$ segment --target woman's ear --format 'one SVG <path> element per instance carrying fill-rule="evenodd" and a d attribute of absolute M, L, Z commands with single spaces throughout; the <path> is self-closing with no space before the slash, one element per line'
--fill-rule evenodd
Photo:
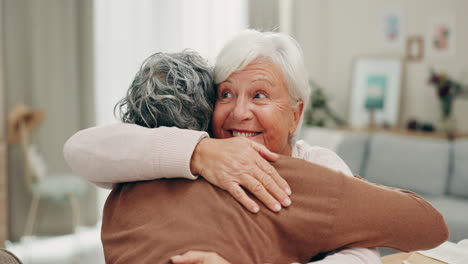
<path fill-rule="evenodd" d="M 293 109 L 293 113 L 292 123 L 290 127 L 289 133 L 290 135 L 294 133 L 296 130 L 302 115 L 304 108 L 304 104 L 303 100 L 299 100 L 295 109 Z"/>

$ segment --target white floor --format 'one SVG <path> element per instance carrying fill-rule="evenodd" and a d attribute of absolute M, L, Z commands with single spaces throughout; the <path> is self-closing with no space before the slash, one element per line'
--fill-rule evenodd
<path fill-rule="evenodd" d="M 94 227 L 79 227 L 75 234 L 53 237 L 28 237 L 24 238 L 19 242 L 14 243 L 6 241 L 6 249 L 14 253 L 25 264 L 105 264 L 100 237 L 100 223 Z"/>

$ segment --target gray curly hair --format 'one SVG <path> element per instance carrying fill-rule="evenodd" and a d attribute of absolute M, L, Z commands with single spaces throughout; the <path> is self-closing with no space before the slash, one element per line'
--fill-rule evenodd
<path fill-rule="evenodd" d="M 121 120 L 126 123 L 132 123 L 142 126 L 153 128 L 161 126 L 173 126 L 185 129 L 200 130 L 209 130 L 214 104 L 216 98 L 212 73 L 212 69 L 208 64 L 197 52 L 190 50 L 185 50 L 179 53 L 155 53 L 145 60 L 127 92 L 126 96 L 115 105 L 114 113 L 118 107 Z"/>

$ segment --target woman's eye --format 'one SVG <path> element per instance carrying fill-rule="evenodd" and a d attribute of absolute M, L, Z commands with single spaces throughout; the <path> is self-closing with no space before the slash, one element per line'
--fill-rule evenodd
<path fill-rule="evenodd" d="M 265 94 L 261 93 L 256 93 L 254 97 L 256 99 L 262 99 L 267 98 Z"/>
<path fill-rule="evenodd" d="M 232 97 L 232 93 L 228 91 L 223 91 L 221 94 L 221 98 L 230 98 Z"/>

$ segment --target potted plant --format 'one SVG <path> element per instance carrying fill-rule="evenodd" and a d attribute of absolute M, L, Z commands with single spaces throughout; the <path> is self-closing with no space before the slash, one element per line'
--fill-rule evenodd
<path fill-rule="evenodd" d="M 443 72 L 436 72 L 432 70 L 429 79 L 429 83 L 436 89 L 436 93 L 440 103 L 440 112 L 441 112 L 439 129 L 445 132 L 450 135 L 454 133 L 456 129 L 456 125 L 455 120 L 453 116 L 453 104 L 456 98 L 461 97 L 468 98 L 468 88 L 459 82 L 454 80 L 447 74 Z"/>

